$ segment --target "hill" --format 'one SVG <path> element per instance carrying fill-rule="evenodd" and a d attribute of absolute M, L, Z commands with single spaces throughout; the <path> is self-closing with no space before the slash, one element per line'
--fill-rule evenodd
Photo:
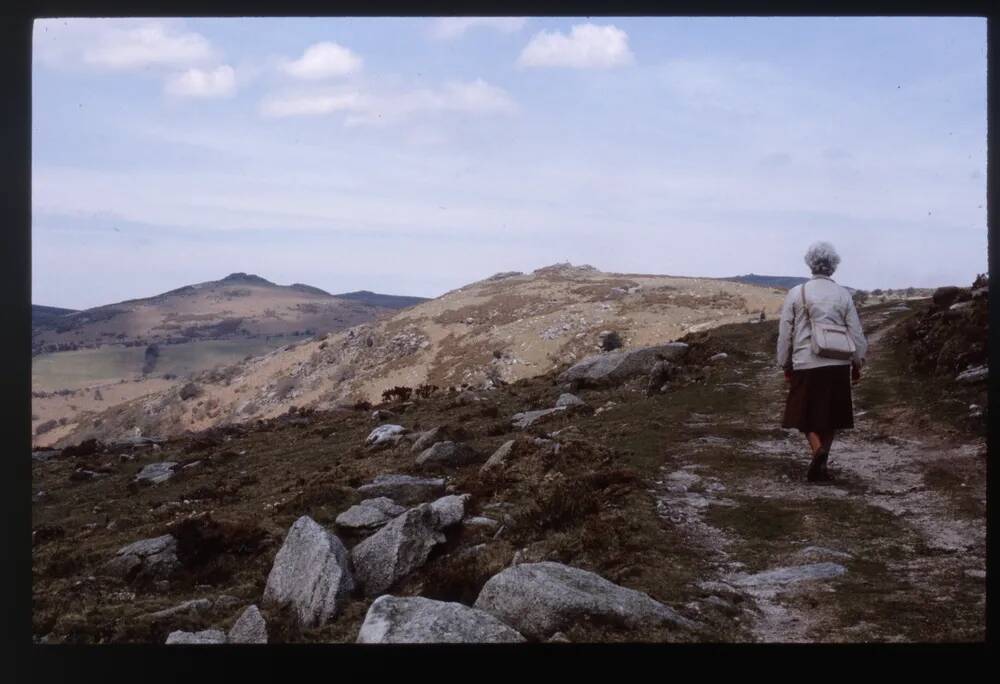
<path fill-rule="evenodd" d="M 750 274 L 730 277 L 720 279 L 728 281 L 738 282 L 766 287 L 781 288 L 786 290 L 809 280 L 809 278 L 803 277 L 779 276 L 760 275 Z"/>
<path fill-rule="evenodd" d="M 39 305 L 31 304 L 32 323 L 32 327 L 42 327 L 54 325 L 63 317 L 77 312 L 77 310 Z"/>
<path fill-rule="evenodd" d="M 784 293 L 751 285 L 716 280 L 652 275 L 603 273 L 592 267 L 557 264 L 529 273 L 501 273 L 386 317 L 342 331 L 288 345 L 276 351 L 193 377 L 197 399 L 182 399 L 180 384 L 97 414 L 81 415 L 62 432 L 51 435 L 64 445 L 88 437 L 117 437 L 137 429 L 148 435 L 169 435 L 185 430 L 273 417 L 296 407 L 329 407 L 359 401 L 378 402 L 384 391 L 397 386 L 494 387 L 547 373 L 558 366 L 600 352 L 603 332 L 615 333 L 621 346 L 627 349 L 664 343 L 690 333 L 724 324 L 777 315 Z M 611 347 L 614 335 L 603 343 Z"/>
<path fill-rule="evenodd" d="M 335 297 L 317 288 L 303 285 L 280 286 L 254 274 L 235 273 L 219 280 L 186 286 L 148 298 L 130 300 L 48 318 L 49 324 L 33 329 L 33 352 L 37 353 L 85 349 L 111 344 L 129 346 L 176 344 L 194 341 L 316 334 L 339 330 L 373 319 L 387 308 L 378 305 Z"/>
<path fill-rule="evenodd" d="M 365 290 L 339 294 L 338 298 L 351 300 L 382 307 L 393 309 L 402 309 L 422 303 L 430 299 L 422 297 L 391 295 L 375 293 Z"/>

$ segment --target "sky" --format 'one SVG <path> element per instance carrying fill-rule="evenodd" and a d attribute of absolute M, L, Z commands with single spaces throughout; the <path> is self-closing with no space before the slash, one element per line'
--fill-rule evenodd
<path fill-rule="evenodd" d="M 836 280 L 861 289 L 967 285 L 986 268 L 986 20 L 981 18 L 424 18 L 43 19 L 35 22 L 33 36 L 32 205 L 32 302 L 80 309 L 154 294 L 243 270 L 282 284 L 305 283 L 336 293 L 361 289 L 432 297 L 501 271 L 525 271 L 565 260 L 614 272 L 720 277 L 742 274 L 809 275 L 802 256 L 813 240 L 828 240 L 843 256 Z"/>

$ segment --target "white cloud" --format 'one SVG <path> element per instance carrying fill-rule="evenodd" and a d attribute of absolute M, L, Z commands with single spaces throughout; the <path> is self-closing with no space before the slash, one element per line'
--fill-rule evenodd
<path fill-rule="evenodd" d="M 518 59 L 518 66 L 531 67 L 609 68 L 633 64 L 634 57 L 628 46 L 628 36 L 624 31 L 612 25 L 600 26 L 588 23 L 573 26 L 568 36 L 562 33 L 542 31 L 535 35 L 521 53 Z"/>
<path fill-rule="evenodd" d="M 151 23 L 128 30 L 112 30 L 103 36 L 100 43 L 84 50 L 81 58 L 86 64 L 116 70 L 140 69 L 151 66 L 182 66 L 212 60 L 214 52 L 208 40 L 196 33 L 179 33 L 160 23 Z"/>
<path fill-rule="evenodd" d="M 181 97 L 210 98 L 229 97 L 236 93 L 236 72 L 230 65 L 222 65 L 214 69 L 208 70 L 193 68 L 168 79 L 165 85 L 165 93 Z"/>
<path fill-rule="evenodd" d="M 285 71 L 296 78 L 306 80 L 315 80 L 348 75 L 359 71 L 362 66 L 362 59 L 355 53 L 349 49 L 332 42 L 321 42 L 307 48 L 302 57 L 285 65 Z"/>
<path fill-rule="evenodd" d="M 426 88 L 396 92 L 376 93 L 355 89 L 307 93 L 294 93 L 272 96 L 261 102 L 260 113 L 267 117 L 312 116 L 343 112 L 350 114 L 345 120 L 346 125 L 357 125 L 381 123 L 392 123 L 419 113 L 452 112 L 483 114 L 511 113 L 516 110 L 516 105 L 507 92 L 478 78 L 470 82 L 452 82 L 435 89 Z"/>
<path fill-rule="evenodd" d="M 206 38 L 200 34 L 186 30 L 183 21 L 172 19 L 44 19 L 36 20 L 33 32 L 33 53 L 43 65 L 59 69 L 77 69 L 81 67 L 103 70 L 134 70 L 152 67 L 186 67 L 213 61 L 218 57 L 217 52 Z"/>
<path fill-rule="evenodd" d="M 493 29 L 502 33 L 514 33 L 520 31 L 526 23 L 526 19 L 522 17 L 445 17 L 434 19 L 430 28 L 430 33 L 433 38 L 444 40 L 449 40 L 461 37 L 470 29 L 483 27 Z"/>

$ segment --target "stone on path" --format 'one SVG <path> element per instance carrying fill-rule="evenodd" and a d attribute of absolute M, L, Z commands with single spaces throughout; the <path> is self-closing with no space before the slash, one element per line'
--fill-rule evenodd
<path fill-rule="evenodd" d="M 844 575 L 848 571 L 844 566 L 831 562 L 823 562 L 812 564 L 777 568 L 751 575 L 734 578 L 731 583 L 738 586 L 749 587 L 765 587 L 786 585 L 803 581 L 829 580 Z"/>

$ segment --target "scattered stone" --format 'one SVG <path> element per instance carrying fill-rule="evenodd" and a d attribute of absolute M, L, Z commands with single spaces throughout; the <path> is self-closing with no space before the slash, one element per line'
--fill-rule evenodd
<path fill-rule="evenodd" d="M 778 568 L 751 575 L 734 578 L 733 583 L 738 586 L 754 587 L 759 586 L 785 585 L 802 581 L 829 580 L 844 574 L 848 571 L 844 566 L 830 562 Z"/>
<path fill-rule="evenodd" d="M 380 422 L 385 420 L 389 420 L 397 417 L 396 414 L 391 411 L 380 409 L 374 411 L 371 416 L 373 422 Z"/>
<path fill-rule="evenodd" d="M 222 644 L 226 644 L 226 635 L 222 632 L 218 630 L 205 630 L 198 632 L 174 631 L 169 634 L 166 640 L 166 645 L 199 645 Z"/>
<path fill-rule="evenodd" d="M 403 513 L 406 509 L 384 496 L 371 499 L 367 499 L 343 512 L 336 519 L 336 523 L 339 527 L 355 529 L 370 529 L 380 527 L 393 518 Z"/>
<path fill-rule="evenodd" d="M 432 504 L 422 504 L 405 512 L 391 521 L 374 534 L 356 545 L 351 554 L 357 580 L 362 586 L 366 596 L 376 596 L 386 591 L 398 580 L 424 564 L 433 548 L 447 539 L 441 530 L 452 517 L 453 503 L 439 500 Z M 450 499 L 460 497 L 444 497 Z"/>
<path fill-rule="evenodd" d="M 158 611 L 148 614 L 148 617 L 154 620 L 160 620 L 172 617 L 181 614 L 190 614 L 192 615 L 206 612 L 212 608 L 212 602 L 207 599 L 194 599 L 182 603 L 176 606 Z"/>
<path fill-rule="evenodd" d="M 250 605 L 243 612 L 233 625 L 228 634 L 228 642 L 242 644 L 267 644 L 267 636 L 266 622 L 256 605 Z"/>
<path fill-rule="evenodd" d="M 574 406 L 585 406 L 586 404 L 584 401 L 575 395 L 570 393 L 562 393 L 555 403 L 555 408 L 562 408 Z"/>
<path fill-rule="evenodd" d="M 469 527 L 480 528 L 491 530 L 497 529 L 500 525 L 498 521 L 491 518 L 478 516 L 468 518 L 463 521 L 463 524 Z"/>
<path fill-rule="evenodd" d="M 967 576 L 974 579 L 986 579 L 987 574 L 985 570 L 977 569 L 966 569 L 963 573 Z"/>
<path fill-rule="evenodd" d="M 968 301 L 959 302 L 952 304 L 949 308 L 949 310 L 960 310 L 974 306 L 975 302 L 971 300 L 966 300 Z"/>
<path fill-rule="evenodd" d="M 560 382 L 576 382 L 590 384 L 615 384 L 636 376 L 647 375 L 658 360 L 678 361 L 687 353 L 688 347 L 687 343 L 675 342 L 662 345 L 648 347 L 627 351 L 616 351 L 589 357 L 571 367 L 559 376 Z"/>
<path fill-rule="evenodd" d="M 371 483 L 358 488 L 359 493 L 371 497 L 387 497 L 400 504 L 409 505 L 420 503 L 444 494 L 445 490 L 445 480 L 437 478 L 422 478 L 399 474 L 378 475 Z"/>
<path fill-rule="evenodd" d="M 548 643 L 572 643 L 570 639 L 561 631 L 557 631 L 550 637 L 545 641 Z"/>
<path fill-rule="evenodd" d="M 617 585 L 594 573 L 553 562 L 514 564 L 491 578 L 484 586 L 474 606 L 492 613 L 529 638 L 543 639 L 576 623 L 585 616 L 631 628 L 657 624 L 667 624 L 688 629 L 698 628 L 697 624 L 643 593 Z"/>
<path fill-rule="evenodd" d="M 159 537 L 141 540 L 121 548 L 112 559 L 103 566 L 105 573 L 127 580 L 142 578 L 151 578 L 162 579 L 174 573 L 180 566 L 177 554 L 177 540 L 170 534 Z"/>
<path fill-rule="evenodd" d="M 728 354 L 724 352 L 721 352 L 716 354 L 709 358 L 709 362 L 716 362 L 724 360 L 728 358 Z"/>
<path fill-rule="evenodd" d="M 480 454 L 467 445 L 448 441 L 439 442 L 424 450 L 416 459 L 416 464 L 422 466 L 432 466 L 436 465 L 453 466 L 463 465 L 481 460 Z"/>
<path fill-rule="evenodd" d="M 518 643 L 526 641 L 522 635 L 489 613 L 457 603 L 438 601 L 422 597 L 399 597 L 384 595 L 375 600 L 369 609 L 358 635 L 357 643 Z"/>
<path fill-rule="evenodd" d="M 521 429 L 525 429 L 538 421 L 555 413 L 565 411 L 566 407 L 558 407 L 554 408 L 517 413 L 512 418 L 512 425 L 517 428 Z"/>
<path fill-rule="evenodd" d="M 264 602 L 292 605 L 301 625 L 308 627 L 321 626 L 336 614 L 354 587 L 348 552 L 338 537 L 307 516 L 301 516 L 290 528 L 282 546 L 276 556 L 265 587 Z"/>
<path fill-rule="evenodd" d="M 431 503 L 430 506 L 437 517 L 437 523 L 438 529 L 443 529 L 461 522 L 465 514 L 465 507 L 468 501 L 471 497 L 467 494 L 461 495 L 451 495 L 440 498 Z"/>
<path fill-rule="evenodd" d="M 481 474 L 503 467 L 507 462 L 511 455 L 516 440 L 509 440 L 501 445 L 490 457 L 480 469 Z"/>
<path fill-rule="evenodd" d="M 988 380 L 988 366 L 984 365 L 967 369 L 959 374 L 956 378 L 957 383 L 958 382 L 970 384 Z"/>
<path fill-rule="evenodd" d="M 147 482 L 151 484 L 158 484 L 169 480 L 174 474 L 174 468 L 179 464 L 175 462 L 161 462 L 146 465 L 135 477 L 135 482 Z"/>
<path fill-rule="evenodd" d="M 435 427 L 433 429 L 420 433 L 411 448 L 411 452 L 418 453 L 423 451 L 437 442 L 444 441 L 447 437 L 447 430 L 442 427 Z"/>
<path fill-rule="evenodd" d="M 384 448 L 396 445 L 407 431 L 403 426 L 392 424 L 383 424 L 373 430 L 366 439 L 366 445 L 376 448 Z"/>

